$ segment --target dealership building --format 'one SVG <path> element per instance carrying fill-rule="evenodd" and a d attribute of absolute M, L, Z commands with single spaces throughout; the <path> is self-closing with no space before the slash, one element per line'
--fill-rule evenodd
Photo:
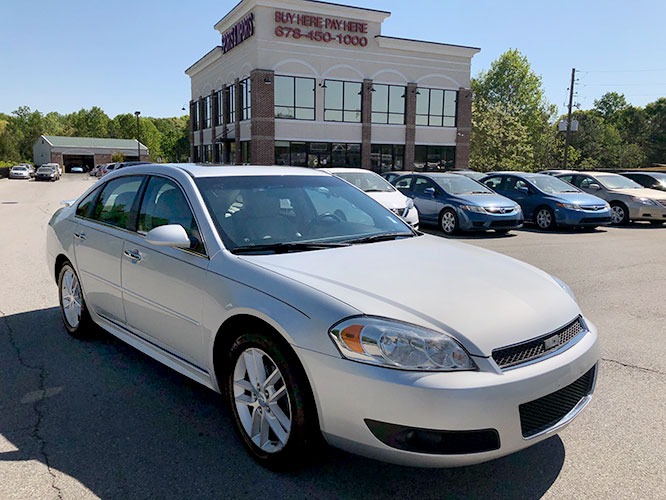
<path fill-rule="evenodd" d="M 390 16 L 390 12 L 309 0 L 242 0 L 213 27 L 221 34 L 221 43 L 185 71 L 191 80 L 191 100 L 190 104 L 192 160 L 204 163 L 360 167 L 380 171 L 420 168 L 467 168 L 469 158 L 471 119 L 470 66 L 478 48 L 385 36 L 381 31 L 383 21 Z"/>

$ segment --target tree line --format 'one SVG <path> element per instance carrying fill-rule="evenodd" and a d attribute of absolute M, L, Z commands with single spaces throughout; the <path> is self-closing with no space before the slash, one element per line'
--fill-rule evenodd
<path fill-rule="evenodd" d="M 99 106 L 68 114 L 52 112 L 44 114 L 37 110 L 33 111 L 28 106 L 21 106 L 9 115 L 0 113 L 0 163 L 13 164 L 20 162 L 33 162 L 33 146 L 40 135 L 129 139 L 137 139 L 137 122 L 134 113 L 120 114 L 111 119 Z M 151 161 L 179 162 L 188 160 L 190 153 L 189 128 L 189 116 L 165 118 L 139 117 L 140 142 L 149 148 Z"/>
<path fill-rule="evenodd" d="M 489 70 L 472 79 L 472 126 L 470 167 L 481 171 L 502 170 L 516 170 L 537 171 L 543 169 L 562 168 L 565 146 L 565 134 L 559 131 L 558 125 L 566 116 L 557 117 L 557 108 L 545 99 L 540 77 L 531 70 L 528 60 L 517 50 L 513 49 L 506 52 L 493 62 Z M 610 91 L 594 102 L 594 109 L 573 111 L 572 121 L 578 121 L 578 131 L 571 132 L 567 167 L 573 169 L 632 169 L 666 163 L 666 98 L 660 98 L 642 108 L 629 105 L 624 95 Z"/>

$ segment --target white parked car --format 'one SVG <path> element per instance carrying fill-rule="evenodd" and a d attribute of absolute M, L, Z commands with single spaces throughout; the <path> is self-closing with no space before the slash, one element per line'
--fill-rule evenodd
<path fill-rule="evenodd" d="M 31 179 L 31 174 L 30 169 L 26 166 L 22 165 L 18 165 L 10 168 L 9 171 L 9 179 Z"/>
<path fill-rule="evenodd" d="M 417 229 L 419 225 L 419 215 L 412 199 L 405 196 L 396 189 L 391 183 L 381 176 L 370 170 L 357 168 L 339 168 L 323 168 L 321 169 L 345 180 L 365 192 L 374 199 L 395 213 L 403 218 L 411 225 Z"/>
<path fill-rule="evenodd" d="M 271 468 L 289 467 L 309 456 L 320 441 L 360 454 L 395 463 L 431 467 L 458 466 L 486 461 L 518 451 L 552 436 L 568 424 L 592 400 L 599 357 L 596 329 L 580 310 L 569 288 L 551 275 L 503 255 L 415 231 L 408 223 L 345 181 L 316 170 L 285 167 L 209 167 L 160 164 L 117 170 L 89 188 L 78 200 L 54 213 L 47 228 L 48 265 L 57 284 L 64 327 L 75 337 L 85 337 L 93 323 L 168 366 L 223 394 L 242 443 L 257 461 Z"/>

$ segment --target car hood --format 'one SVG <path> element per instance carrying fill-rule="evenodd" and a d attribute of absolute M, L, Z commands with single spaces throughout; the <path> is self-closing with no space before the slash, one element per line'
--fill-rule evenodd
<path fill-rule="evenodd" d="M 485 207 L 495 206 L 500 207 L 512 207 L 517 206 L 516 202 L 504 196 L 497 194 L 464 194 L 462 195 L 454 195 L 459 199 L 473 205 L 477 205 Z"/>
<path fill-rule="evenodd" d="M 360 314 L 390 318 L 453 334 L 473 355 L 490 356 L 493 349 L 521 342 L 553 331 L 563 326 L 580 314 L 577 304 L 550 275 L 520 261 L 476 247 L 428 235 L 408 239 L 299 253 L 241 257 L 242 259 L 308 286 L 347 304 Z M 302 305 L 292 295 L 290 304 L 297 308 Z"/>
<path fill-rule="evenodd" d="M 618 193 L 634 197 L 648 198 L 653 199 L 666 200 L 666 193 L 662 191 L 653 189 L 645 188 L 640 189 L 615 189 L 611 192 Z"/>
<path fill-rule="evenodd" d="M 549 196 L 559 199 L 565 202 L 580 205 L 605 205 L 606 201 L 600 198 L 600 197 L 589 194 L 582 192 L 576 192 L 574 193 L 556 193 L 548 195 Z"/>
<path fill-rule="evenodd" d="M 366 192 L 366 194 L 387 208 L 392 209 L 404 209 L 407 202 L 407 198 L 401 193 L 397 191 L 378 192 L 374 192 Z"/>

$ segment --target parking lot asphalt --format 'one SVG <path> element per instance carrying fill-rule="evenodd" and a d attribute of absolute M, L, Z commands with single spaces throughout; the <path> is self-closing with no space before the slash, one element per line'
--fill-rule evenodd
<path fill-rule="evenodd" d="M 0 179 L 0 486 L 0 499 L 179 498 L 419 498 L 577 498 L 666 498 L 666 314 L 663 299 L 666 295 L 666 228 L 640 224 L 589 232 L 573 231 L 539 232 L 529 228 L 501 236 L 493 234 L 457 236 L 457 240 L 506 254 L 537 266 L 569 283 L 587 317 L 598 325 L 603 355 L 596 394 L 587 411 L 558 436 L 516 454 L 484 464 L 456 469 L 416 469 L 389 465 L 333 450 L 299 472 L 281 475 L 263 469 L 250 459 L 233 433 L 230 417 L 216 394 L 174 372 L 109 336 L 78 342 L 67 335 L 59 317 L 57 289 L 45 263 L 45 228 L 60 201 L 77 197 L 94 181 L 82 174 L 68 174 L 55 183 Z"/>

